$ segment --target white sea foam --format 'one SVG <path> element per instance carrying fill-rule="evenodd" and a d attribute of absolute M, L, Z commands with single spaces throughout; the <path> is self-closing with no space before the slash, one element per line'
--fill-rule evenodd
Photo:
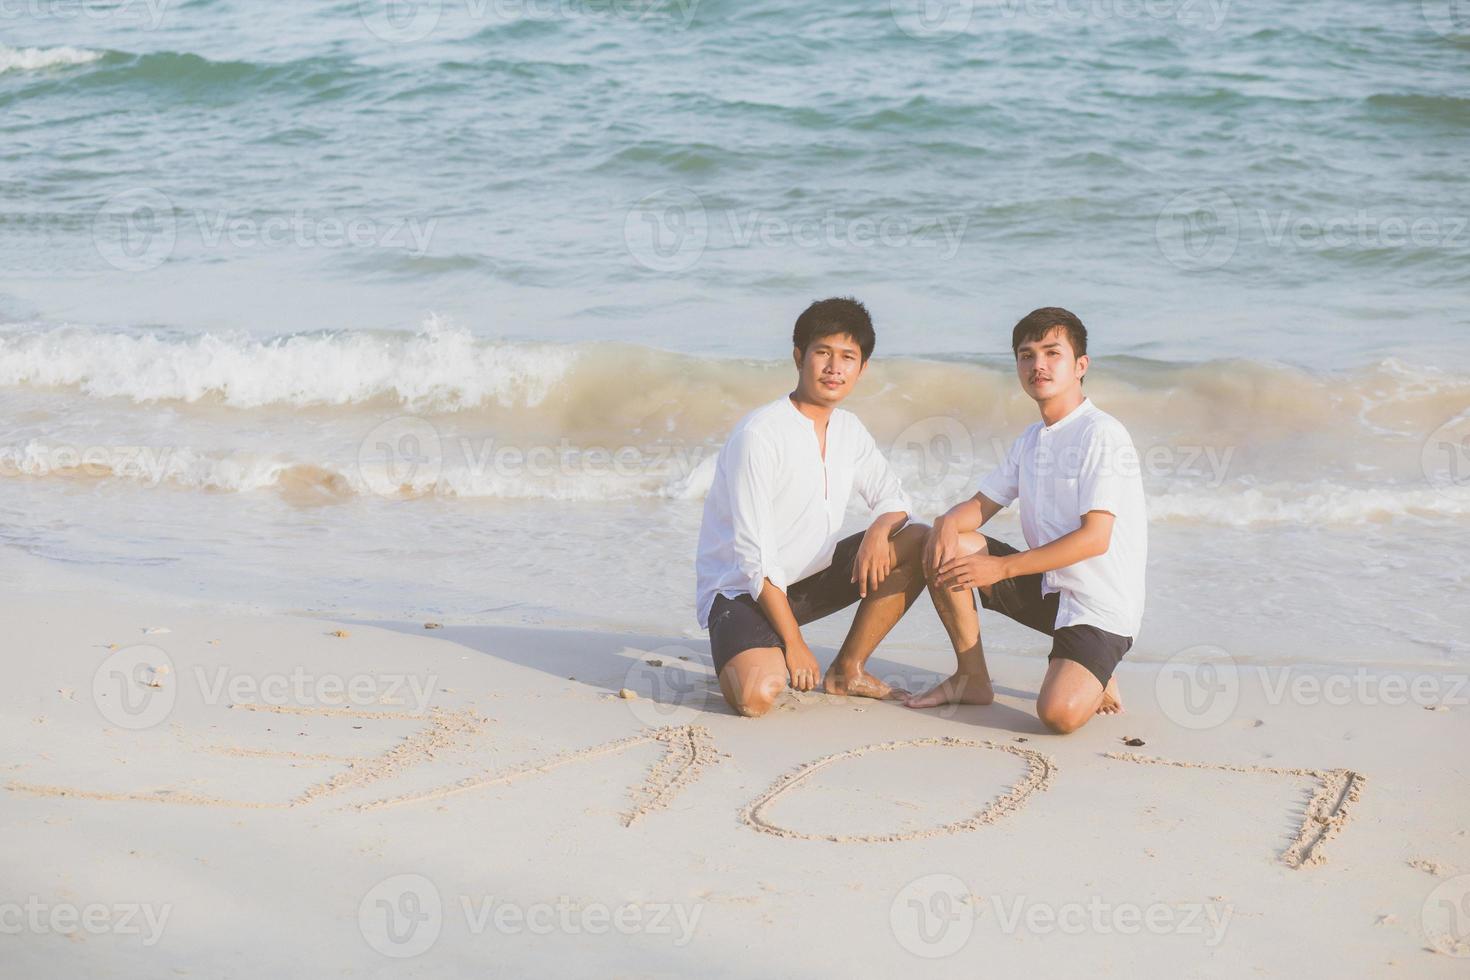
<path fill-rule="evenodd" d="M 72 66 L 90 63 L 103 57 L 103 52 L 67 46 L 47 48 L 16 48 L 0 45 L 0 73 L 14 70 L 27 71 L 59 66 Z"/>
<path fill-rule="evenodd" d="M 679 448 L 620 457 L 580 452 L 534 454 L 459 460 L 428 459 L 409 469 L 401 459 L 319 460 L 298 458 L 283 452 L 207 451 L 189 447 L 119 446 L 80 446 L 34 440 L 0 448 L 0 478 L 114 480 L 139 486 L 236 493 L 273 489 L 304 497 L 333 500 L 359 495 L 398 498 L 436 497 L 448 500 L 494 499 L 536 501 L 702 500 L 708 491 L 717 455 L 717 447 Z M 1218 526 L 1353 526 L 1399 518 L 1445 519 L 1470 515 L 1470 484 L 1348 487 L 1321 481 L 1307 484 L 1278 483 L 1261 487 L 1200 487 L 1149 494 L 1149 519 L 1156 523 L 1194 523 Z"/>
<path fill-rule="evenodd" d="M 1346 487 L 1333 484 L 1277 485 L 1266 488 L 1232 489 L 1164 493 L 1148 496 L 1148 508 L 1151 521 L 1186 521 L 1240 527 L 1259 525 L 1357 525 L 1403 517 L 1442 518 L 1470 515 L 1470 485 L 1427 486 Z"/>
<path fill-rule="evenodd" d="M 572 348 L 487 341 L 432 320 L 419 333 L 378 334 L 359 332 L 307 334 L 263 339 L 199 335 L 174 337 L 82 327 L 19 330 L 0 335 L 0 386 L 74 386 L 90 397 L 123 397 L 139 403 L 174 400 L 189 402 L 215 399 L 231 407 L 350 405 L 385 397 L 413 411 L 447 411 L 490 404 L 535 406 L 561 378 L 576 356 Z"/>

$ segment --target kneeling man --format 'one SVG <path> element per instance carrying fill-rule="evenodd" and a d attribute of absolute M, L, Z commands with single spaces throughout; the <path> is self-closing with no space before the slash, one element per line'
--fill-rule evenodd
<path fill-rule="evenodd" d="M 876 342 L 870 318 L 861 302 L 837 297 L 813 303 L 795 322 L 792 354 L 798 374 L 795 390 L 743 417 L 722 449 L 704 509 L 697 556 L 697 617 L 708 628 L 714 663 L 726 701 L 740 714 L 751 717 L 765 714 L 788 683 L 801 692 L 816 688 L 820 668 L 799 627 L 858 602 L 858 609 L 845 641 L 822 681 L 827 693 L 882 698 L 907 696 L 864 671 L 868 657 L 923 589 L 922 550 L 928 527 L 907 522 L 910 504 L 888 462 L 856 415 L 838 407 L 862 377 Z M 877 516 L 867 531 L 838 539 L 849 499 L 855 491 Z"/>
<path fill-rule="evenodd" d="M 1024 317 L 1013 330 L 1012 345 L 1020 385 L 1039 407 L 1041 418 L 1015 441 L 1001 465 L 983 479 L 974 497 L 952 508 L 937 521 L 924 552 L 932 599 L 957 653 L 958 669 L 950 679 L 905 703 L 914 708 L 954 702 L 988 704 L 993 698 L 972 591 L 978 589 L 982 605 L 1053 637 L 1048 669 L 1038 696 L 1037 715 L 1052 731 L 1068 734 L 1095 714 L 1122 711 L 1114 669 L 1132 644 L 1142 619 L 1147 538 L 1145 501 L 1136 451 L 1124 426 L 1085 397 L 1081 389 L 1088 366 L 1086 329 L 1075 315 L 1061 308 L 1042 308 Z M 977 530 L 1019 497 L 1022 530 L 1029 550 L 1020 551 Z"/>

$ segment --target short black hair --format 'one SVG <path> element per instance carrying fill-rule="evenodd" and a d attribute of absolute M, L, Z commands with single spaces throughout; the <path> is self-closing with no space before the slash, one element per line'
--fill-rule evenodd
<path fill-rule="evenodd" d="M 1081 320 L 1068 310 L 1058 307 L 1044 307 L 1033 311 L 1021 319 L 1015 326 L 1012 333 L 1012 354 L 1016 356 L 1022 343 L 1039 341 L 1055 328 L 1061 328 L 1067 337 L 1075 357 L 1079 358 L 1087 354 L 1087 331 Z"/>
<path fill-rule="evenodd" d="M 834 297 L 813 302 L 797 319 L 793 331 L 793 344 L 804 356 L 809 345 L 819 338 L 840 334 L 849 335 L 860 347 L 863 363 L 868 360 L 875 348 L 875 335 L 870 315 L 862 303 L 851 297 Z"/>

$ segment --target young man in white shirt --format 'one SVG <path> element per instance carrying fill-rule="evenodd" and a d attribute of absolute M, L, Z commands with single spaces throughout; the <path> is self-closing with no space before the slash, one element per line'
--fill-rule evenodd
<path fill-rule="evenodd" d="M 814 303 L 795 321 L 792 356 L 799 375 L 795 390 L 743 417 L 724 444 L 705 504 L 697 554 L 697 618 L 709 631 L 714 663 L 726 701 L 739 713 L 751 718 L 766 713 L 787 683 L 801 692 L 816 688 L 820 668 L 799 627 L 858 602 L 858 609 L 843 645 L 821 682 L 828 693 L 879 698 L 907 697 L 865 671 L 866 659 L 925 587 L 921 555 L 928 526 L 907 522 L 910 504 L 888 462 L 856 415 L 838 407 L 863 375 L 875 344 L 872 322 L 861 302 L 835 297 Z M 847 504 L 855 491 L 877 516 L 866 531 L 839 539 Z"/>
<path fill-rule="evenodd" d="M 1036 401 L 1042 417 L 1016 440 L 1001 465 L 983 479 L 974 497 L 952 508 L 936 522 L 923 554 L 932 599 L 955 649 L 959 668 L 948 680 L 905 702 L 916 709 L 950 703 L 989 704 L 993 698 L 971 589 L 979 589 L 982 605 L 1052 636 L 1053 644 L 1037 703 L 1038 717 L 1057 734 L 1075 731 L 1095 714 L 1119 713 L 1123 708 L 1113 670 L 1132 644 L 1142 618 L 1147 541 L 1146 508 L 1136 450 L 1124 426 L 1086 399 L 1081 388 L 1088 366 L 1086 329 L 1075 315 L 1061 308 L 1042 308 L 1023 318 L 1013 330 L 1012 344 L 1020 386 Z M 1021 551 L 977 531 L 994 515 L 1019 497 L 1023 533 L 1029 550 Z"/>

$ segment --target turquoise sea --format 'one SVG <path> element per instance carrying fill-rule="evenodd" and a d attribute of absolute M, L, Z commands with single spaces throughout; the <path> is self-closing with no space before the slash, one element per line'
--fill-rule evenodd
<path fill-rule="evenodd" d="M 962 495 L 1035 413 L 1009 375 L 1008 327 L 1034 306 L 1067 305 L 1092 329 L 1092 397 L 1126 424 L 1144 453 L 1153 527 L 1149 612 L 1134 658 L 1161 659 L 1209 643 L 1243 660 L 1447 664 L 1469 663 L 1470 417 L 1470 8 L 1451 0 L 1296 4 L 1275 0 L 1051 0 L 839 2 L 808 8 L 757 0 L 267 0 L 0 0 L 0 471 L 0 541 L 19 554 L 81 570 L 107 587 L 284 609 L 603 626 L 687 634 L 694 648 L 692 552 L 709 458 L 736 418 L 787 389 L 790 322 L 812 298 L 847 293 L 865 300 L 877 321 L 878 359 L 852 402 L 932 516 Z M 943 642 L 927 614 L 894 642 Z"/>

